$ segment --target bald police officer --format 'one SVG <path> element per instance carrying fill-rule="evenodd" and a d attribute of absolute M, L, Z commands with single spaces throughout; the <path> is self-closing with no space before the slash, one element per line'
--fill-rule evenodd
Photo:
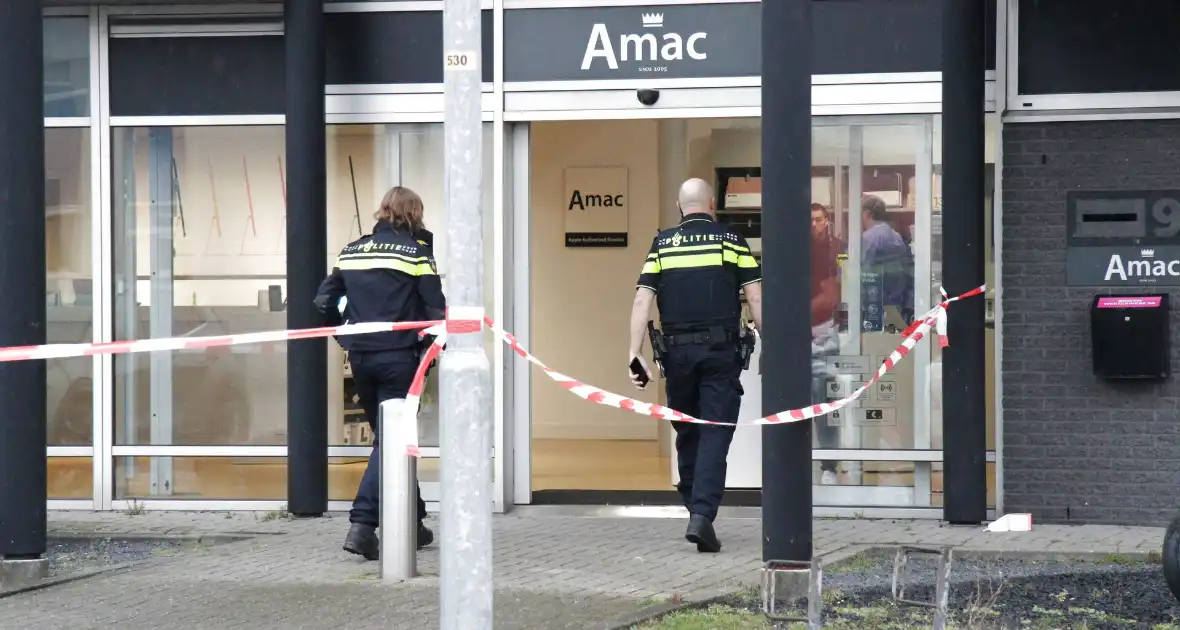
<path fill-rule="evenodd" d="M 760 267 L 742 236 L 716 220 L 713 188 L 702 179 L 689 179 L 679 189 L 678 206 L 683 218 L 680 225 L 660 232 L 654 240 L 640 276 L 631 315 L 629 363 L 638 360 L 650 381 L 651 372 L 640 353 L 652 302 L 657 300 L 667 353 L 664 364 L 668 405 L 673 409 L 706 420 L 736 424 L 743 392 L 739 379 L 742 368 L 738 347 L 742 308 L 739 293 L 744 293 L 759 333 L 762 328 Z M 684 538 L 697 545 L 698 552 L 715 553 L 722 548 L 713 526 L 724 491 L 726 475 L 726 458 L 735 427 L 675 422 L 676 443 L 680 481 L 677 488 L 691 517 Z M 645 380 L 632 373 L 632 383 L 643 390 Z"/>

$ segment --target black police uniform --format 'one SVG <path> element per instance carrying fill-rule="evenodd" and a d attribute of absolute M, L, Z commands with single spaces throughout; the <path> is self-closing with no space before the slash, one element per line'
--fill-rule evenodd
<path fill-rule="evenodd" d="M 340 298 L 347 295 L 346 318 L 353 323 L 413 321 L 443 319 L 446 305 L 429 240 L 429 233 L 415 234 L 397 230 L 388 221 L 379 221 L 373 232 L 347 245 L 341 252 L 331 273 L 322 283 L 315 299 L 316 306 L 329 324 L 342 321 L 338 308 Z M 353 527 L 345 544 L 345 550 L 373 559 L 377 557 L 377 541 L 373 529 L 379 525 L 379 472 L 380 450 L 379 404 L 386 400 L 406 397 L 417 367 L 422 347 L 417 331 L 390 331 L 353 336 L 342 344 L 348 348 L 354 383 L 367 419 L 374 432 L 373 449 L 350 513 Z M 419 547 L 429 544 L 434 535 L 420 523 L 427 513 L 418 488 Z"/>
<path fill-rule="evenodd" d="M 704 213 L 687 214 L 679 226 L 660 232 L 654 240 L 637 285 L 655 291 L 667 353 L 663 363 L 669 407 L 705 420 L 736 424 L 743 392 L 739 379 L 742 368 L 738 348 L 738 335 L 741 317 L 740 288 L 761 281 L 761 270 L 744 237 Z M 711 523 L 715 518 L 725 489 L 726 459 L 735 427 L 674 422 L 680 481 L 677 487 L 690 514 L 704 517 Z"/>

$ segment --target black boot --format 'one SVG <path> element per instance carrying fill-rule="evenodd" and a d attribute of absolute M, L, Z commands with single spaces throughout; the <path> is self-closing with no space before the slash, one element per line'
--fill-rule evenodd
<path fill-rule="evenodd" d="M 434 533 L 421 522 L 423 521 L 419 521 L 417 529 L 417 549 L 420 550 L 429 545 L 434 541 Z"/>
<path fill-rule="evenodd" d="M 343 546 L 344 550 L 350 553 L 363 556 L 367 560 L 377 560 L 379 556 L 379 540 L 375 532 L 375 527 L 359 523 L 352 523 Z"/>
<path fill-rule="evenodd" d="M 690 521 L 685 536 L 686 540 L 696 544 L 698 552 L 705 553 L 715 553 L 719 552 L 721 548 L 721 544 L 715 533 L 712 523 L 703 515 L 694 514 L 690 516 Z"/>

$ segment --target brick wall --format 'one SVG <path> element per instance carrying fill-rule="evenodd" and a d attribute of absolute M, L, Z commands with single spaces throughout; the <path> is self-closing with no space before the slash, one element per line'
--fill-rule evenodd
<path fill-rule="evenodd" d="M 1035 521 L 1158 525 L 1170 520 L 1180 506 L 1180 375 L 1162 384 L 1109 384 L 1092 377 L 1088 309 L 1096 289 L 1065 286 L 1065 192 L 1072 189 L 1180 189 L 1180 121 L 1111 121 L 1025 124 L 1006 124 L 1003 131 L 1003 408 L 1004 510 L 1033 512 Z M 1172 311 L 1173 338 L 1180 336 L 1180 312 Z M 1172 304 L 1179 304 L 1180 291 L 1172 291 Z M 1177 363 L 1173 358 L 1173 374 L 1180 374 Z"/>

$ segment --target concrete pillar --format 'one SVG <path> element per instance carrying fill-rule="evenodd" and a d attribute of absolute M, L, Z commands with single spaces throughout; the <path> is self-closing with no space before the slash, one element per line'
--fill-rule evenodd
<path fill-rule="evenodd" d="M 943 128 L 942 132 L 943 248 L 943 284 L 952 296 L 983 284 L 985 277 L 985 203 L 984 19 L 984 0 L 959 0 L 943 3 Z M 977 524 L 986 519 L 986 439 L 985 300 L 981 297 L 953 304 L 948 319 L 948 333 L 953 343 L 943 351 L 944 519 L 950 523 Z"/>
<path fill-rule="evenodd" d="M 763 410 L 769 413 L 804 407 L 811 403 L 810 275 L 798 271 L 810 268 L 811 118 L 811 0 L 781 0 L 762 3 L 762 166 L 763 200 L 762 231 L 763 253 L 763 320 L 769 323 L 763 336 Z M 764 560 L 808 561 L 812 559 L 812 421 L 763 427 L 762 547 Z"/>
<path fill-rule="evenodd" d="M 313 305 L 315 293 L 325 274 L 326 232 L 326 157 L 324 17 L 322 0 L 286 0 L 284 4 L 286 84 L 286 148 L 288 204 L 286 219 L 287 246 L 288 328 L 318 327 L 322 322 Z M 288 342 L 288 410 L 288 510 L 296 516 L 320 516 L 327 511 L 328 491 L 327 429 L 328 383 L 326 339 L 308 339 Z"/>
<path fill-rule="evenodd" d="M 0 26 L 0 93 L 5 95 L 0 107 L 0 291 L 5 306 L 0 311 L 0 347 L 46 344 L 45 162 L 42 47 L 43 25 L 41 0 L 7 0 Z M 46 543 L 47 516 L 46 363 L 42 361 L 0 363 L 0 467 L 0 587 L 14 586 L 47 576 Z"/>

